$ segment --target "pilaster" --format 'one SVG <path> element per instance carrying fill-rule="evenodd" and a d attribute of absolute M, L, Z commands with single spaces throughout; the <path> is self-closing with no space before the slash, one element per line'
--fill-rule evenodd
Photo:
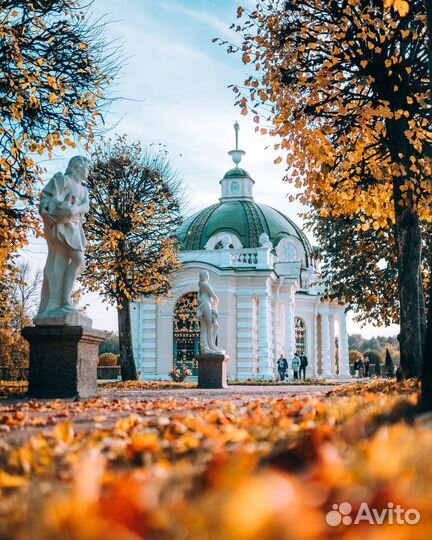
<path fill-rule="evenodd" d="M 321 340 L 322 362 L 322 371 L 321 376 L 324 378 L 329 378 L 333 377 L 331 370 L 331 363 L 330 356 L 331 352 L 330 343 L 330 332 L 329 309 L 329 304 L 322 304 L 319 308 L 319 312 L 321 316 Z"/>
<path fill-rule="evenodd" d="M 349 359 L 348 338 L 347 329 L 346 314 L 344 308 L 341 308 L 338 316 L 340 332 L 340 371 L 339 376 L 344 377 L 350 377 Z"/>
<path fill-rule="evenodd" d="M 237 379 L 244 380 L 255 377 L 258 366 L 257 335 L 257 324 L 256 320 L 257 316 L 256 300 L 253 294 L 247 293 L 242 294 L 241 289 L 237 293 Z"/>

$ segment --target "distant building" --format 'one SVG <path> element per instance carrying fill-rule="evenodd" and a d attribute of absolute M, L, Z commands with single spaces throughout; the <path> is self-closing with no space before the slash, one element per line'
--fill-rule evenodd
<path fill-rule="evenodd" d="M 296 351 L 308 358 L 307 377 L 322 377 L 349 376 L 348 345 L 344 307 L 335 303 L 321 302 L 317 281 L 318 269 L 314 251 L 302 230 L 289 218 L 274 208 L 255 202 L 253 195 L 254 180 L 239 164 L 245 152 L 237 148 L 238 125 L 236 124 L 236 149 L 229 152 L 235 164 L 221 179 L 221 196 L 218 202 L 200 211 L 185 222 L 178 234 L 182 247 L 181 257 L 183 268 L 176 278 L 171 296 L 160 302 L 148 301 L 132 305 L 133 340 L 136 363 L 142 379 L 167 378 L 174 365 L 186 362 L 196 375 L 194 358 L 199 352 L 199 323 L 196 317 L 198 278 L 201 269 L 209 271 L 211 284 L 219 298 L 219 345 L 226 350 L 231 359 L 227 368 L 231 379 L 271 378 L 276 375 L 276 361 L 281 353 L 285 355 L 291 369 L 291 360 Z"/>

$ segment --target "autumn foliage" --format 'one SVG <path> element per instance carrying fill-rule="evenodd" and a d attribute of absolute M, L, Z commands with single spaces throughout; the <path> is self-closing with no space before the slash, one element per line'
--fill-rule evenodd
<path fill-rule="evenodd" d="M 164 150 L 153 147 L 143 148 L 139 142 L 131 143 L 124 137 L 103 141 L 96 146 L 91 158 L 92 168 L 86 185 L 89 191 L 90 209 L 84 228 L 89 243 L 86 254 L 86 269 L 80 279 L 87 289 L 100 292 L 107 301 L 117 306 L 119 323 L 120 359 L 123 380 L 137 378 L 137 372 L 133 360 L 130 314 L 130 303 L 151 296 L 160 296 L 170 292 L 174 272 L 180 267 L 175 236 L 177 228 L 181 221 L 179 182 Z"/>
<path fill-rule="evenodd" d="M 0 7 L 0 70 L 2 74 L 0 84 L 0 276 L 7 272 L 9 259 L 26 241 L 28 234 L 34 230 L 37 219 L 36 211 L 38 180 L 41 170 L 38 159 L 47 152 L 49 157 L 54 150 L 75 147 L 74 138 L 82 139 L 86 144 L 92 139 L 105 102 L 105 90 L 118 69 L 118 55 L 105 42 L 103 25 L 99 22 L 87 20 L 80 8 L 80 2 L 73 0 L 32 1 L 28 0 L 2 0 Z"/>
<path fill-rule="evenodd" d="M 236 87 L 237 101 L 243 114 L 252 112 L 263 133 L 269 132 L 281 140 L 274 145 L 281 155 L 275 161 L 287 163 L 287 177 L 300 191 L 299 200 L 313 206 L 323 218 L 346 218 L 359 233 L 373 230 L 379 245 L 394 235 L 400 307 L 400 323 L 401 363 L 407 377 L 420 375 L 425 316 L 422 308 L 421 255 L 421 221 L 431 222 L 431 191 L 430 187 L 431 157 L 430 103 L 426 29 L 426 3 L 421 0 L 404 1 L 360 0 L 290 0 L 286 2 L 258 1 L 255 10 L 238 9 L 240 22 L 236 27 L 243 41 L 240 47 L 228 45 L 229 52 L 241 50 L 242 58 L 255 72 L 244 81 L 244 88 Z"/>

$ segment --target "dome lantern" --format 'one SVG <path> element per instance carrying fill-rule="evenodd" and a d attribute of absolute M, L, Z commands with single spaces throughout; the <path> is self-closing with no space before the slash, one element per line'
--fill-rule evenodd
<path fill-rule="evenodd" d="M 235 149 L 228 152 L 232 159 L 235 165 L 236 166 L 228 171 L 220 182 L 222 190 L 220 201 L 222 202 L 230 200 L 246 200 L 253 201 L 253 197 L 252 190 L 254 182 L 247 171 L 239 167 L 242 158 L 246 153 L 246 152 L 238 148 L 238 139 L 239 125 L 236 121 L 234 125 L 235 135 Z"/>

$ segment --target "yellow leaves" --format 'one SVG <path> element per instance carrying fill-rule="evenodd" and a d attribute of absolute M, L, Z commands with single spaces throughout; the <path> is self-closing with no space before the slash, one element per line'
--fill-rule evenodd
<path fill-rule="evenodd" d="M 80 43 L 79 46 L 80 49 L 84 51 L 88 50 L 89 49 L 88 45 L 84 43 Z"/>
<path fill-rule="evenodd" d="M 56 94 L 55 93 L 51 93 L 49 97 L 49 102 L 52 104 L 57 104 L 58 100 L 58 98 Z"/>
<path fill-rule="evenodd" d="M 0 470 L 0 489 L 9 488 L 18 488 L 23 486 L 28 482 L 24 477 L 10 474 L 5 471 Z"/>
<path fill-rule="evenodd" d="M 279 156 L 274 160 L 274 164 L 276 164 L 276 165 L 282 162 L 282 158 L 283 157 Z"/>
<path fill-rule="evenodd" d="M 140 416 L 136 414 L 133 414 L 128 417 L 124 418 L 118 420 L 115 425 L 115 429 L 124 432 L 128 432 L 140 422 L 141 420 Z"/>
<path fill-rule="evenodd" d="M 74 431 L 73 424 L 69 422 L 63 422 L 65 423 L 60 423 L 55 426 L 52 432 L 53 436 L 60 442 L 68 444 L 72 443 L 74 439 Z"/>
<path fill-rule="evenodd" d="M 244 64 L 250 63 L 251 62 L 251 58 L 249 54 L 248 53 L 244 53 L 242 56 L 242 60 Z"/>
<path fill-rule="evenodd" d="M 86 402 L 21 404 L 29 415 L 42 409 L 45 414 L 66 413 L 75 417 L 73 427 L 77 434 L 69 447 L 46 432 L 24 443 L 24 449 L 31 454 L 32 483 L 42 483 L 36 508 L 29 497 L 17 498 L 10 488 L 27 484 L 23 474 L 0 473 L 3 503 L 12 512 L 19 504 L 19 514 L 5 523 L 5 534 L 10 538 L 37 536 L 38 540 L 69 538 L 96 540 L 103 538 L 153 538 L 156 529 L 159 538 L 199 540 L 207 537 L 232 540 L 309 539 L 328 538 L 328 527 L 325 520 L 330 495 L 347 502 L 356 493 L 365 494 L 372 501 L 382 501 L 382 484 L 386 486 L 384 504 L 389 500 L 407 501 L 427 517 L 432 472 L 429 465 L 432 448 L 432 432 L 429 425 L 410 425 L 397 419 L 400 412 L 415 403 L 418 384 L 411 382 L 400 386 L 394 383 L 378 381 L 370 383 L 341 385 L 329 395 L 293 397 L 288 395 L 255 399 L 236 393 L 236 401 L 194 399 L 193 389 L 186 398 L 175 399 L 167 393 L 163 399 L 141 400 L 139 392 L 132 397 L 133 386 L 110 385 L 106 388 L 128 388 L 128 399 L 97 399 Z M 131 433 L 112 427 L 112 421 L 126 410 L 138 411 L 143 415 L 127 427 Z M 103 427 L 89 431 L 87 423 L 102 413 L 109 419 Z M 20 464 L 11 459 L 17 451 L 5 446 L 2 455 L 18 469 Z M 393 426 L 379 426 L 383 413 L 392 415 Z M 429 522 L 425 519 L 424 529 L 416 529 L 419 536 L 427 538 Z M 22 430 L 20 438 L 32 437 Z M 35 462 L 45 465 L 34 469 Z"/>
<path fill-rule="evenodd" d="M 136 433 L 131 436 L 130 442 L 126 448 L 127 455 L 131 458 L 137 454 L 141 454 L 147 452 L 149 452 L 155 455 L 160 451 L 160 445 L 159 436 L 154 433 Z"/>
<path fill-rule="evenodd" d="M 366 68 L 367 64 L 368 66 L 368 61 L 366 60 L 362 60 L 360 63 L 360 65 L 364 68 Z"/>
<path fill-rule="evenodd" d="M 405 17 L 408 13 L 410 8 L 408 2 L 404 0 L 384 0 L 384 6 L 389 9 L 393 7 L 395 11 L 397 11 L 401 17 Z"/>
<path fill-rule="evenodd" d="M 394 9 L 396 9 L 401 17 L 403 17 L 407 15 L 410 9 L 409 3 L 407 1 L 403 0 L 395 0 L 393 5 Z"/>

